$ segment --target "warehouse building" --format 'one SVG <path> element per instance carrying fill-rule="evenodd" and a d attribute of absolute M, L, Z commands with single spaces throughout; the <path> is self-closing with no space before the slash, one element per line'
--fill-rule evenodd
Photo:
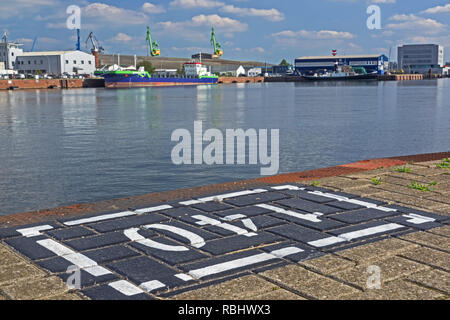
<path fill-rule="evenodd" d="M 384 74 L 385 70 L 388 70 L 389 60 L 386 55 L 380 54 L 382 55 L 348 55 L 326 56 L 312 56 L 302 57 L 295 59 L 295 69 L 296 73 L 304 75 L 313 74 L 320 71 L 325 71 L 332 72 L 337 61 L 342 66 L 363 67 L 367 73 L 373 73 Z"/>
<path fill-rule="evenodd" d="M 15 68 L 19 73 L 30 74 L 43 73 L 41 74 L 60 75 L 64 74 L 73 75 L 92 75 L 95 70 L 95 58 L 93 55 L 80 51 L 50 51 L 46 52 L 26 52 L 17 58 Z"/>
<path fill-rule="evenodd" d="M 17 57 L 23 54 L 23 49 L 21 48 L 22 44 L 16 43 L 7 42 L 3 42 L 1 43 L 0 44 L 0 62 L 3 62 L 5 70 L 6 69 L 13 70 L 15 67 Z"/>
<path fill-rule="evenodd" d="M 411 45 L 398 46 L 398 62 L 399 68 L 404 70 L 407 73 L 415 73 L 424 74 L 429 73 L 438 74 L 442 74 L 444 65 L 444 50 L 443 46 L 432 44 L 415 44 Z"/>

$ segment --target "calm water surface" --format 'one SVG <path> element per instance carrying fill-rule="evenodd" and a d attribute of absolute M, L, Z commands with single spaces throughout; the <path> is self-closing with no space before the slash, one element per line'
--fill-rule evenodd
<path fill-rule="evenodd" d="M 260 166 L 174 166 L 169 155 L 175 143 L 170 140 L 172 131 L 178 128 L 185 128 L 192 132 L 194 120 L 203 120 L 204 129 L 217 128 L 223 131 L 228 128 L 280 129 L 280 173 L 305 170 L 341 164 L 371 158 L 444 151 L 450 150 L 450 79 L 424 81 L 359 83 L 244 84 L 194 87 L 129 89 L 112 90 L 102 89 L 51 90 L 0 92 L 0 215 L 59 206 L 223 182 L 259 176 Z"/>

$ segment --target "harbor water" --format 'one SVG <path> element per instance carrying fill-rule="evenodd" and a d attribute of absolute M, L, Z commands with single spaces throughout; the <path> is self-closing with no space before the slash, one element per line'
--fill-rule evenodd
<path fill-rule="evenodd" d="M 170 140 L 173 130 L 183 128 L 193 132 L 194 121 L 203 120 L 203 130 L 215 128 L 223 132 L 227 129 L 279 129 L 279 173 L 309 170 L 373 158 L 445 151 L 450 150 L 450 79 L 395 82 L 275 83 L 239 84 L 205 86 L 116 89 L 29 90 L 0 92 L 0 215 L 156 192 L 259 177 L 261 165 L 176 165 L 172 163 L 171 152 L 176 143 Z"/>

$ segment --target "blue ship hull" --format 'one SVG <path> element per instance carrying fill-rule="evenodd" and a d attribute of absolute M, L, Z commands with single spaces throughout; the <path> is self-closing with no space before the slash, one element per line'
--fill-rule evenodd
<path fill-rule="evenodd" d="M 110 88 L 123 88 L 140 87 L 163 86 L 193 85 L 213 84 L 217 84 L 218 80 L 218 77 L 203 77 L 199 78 L 177 77 L 150 77 L 137 75 L 121 74 L 104 74 L 103 76 L 105 80 L 105 87 Z"/>

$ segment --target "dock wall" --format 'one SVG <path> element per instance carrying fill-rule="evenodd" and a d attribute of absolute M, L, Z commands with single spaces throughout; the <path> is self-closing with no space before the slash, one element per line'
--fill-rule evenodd
<path fill-rule="evenodd" d="M 33 79 L 11 79 L 9 80 L 0 80 L 0 90 L 17 89 L 37 89 L 60 88 L 83 88 L 83 79 L 41 79 L 37 80 Z"/>
<path fill-rule="evenodd" d="M 221 84 L 240 83 L 260 83 L 265 81 L 264 77 L 219 77 L 218 83 Z"/>
<path fill-rule="evenodd" d="M 378 78 L 379 81 L 397 81 L 416 80 L 423 80 L 424 78 L 425 77 L 421 74 L 398 74 L 394 75 L 380 75 Z"/>

